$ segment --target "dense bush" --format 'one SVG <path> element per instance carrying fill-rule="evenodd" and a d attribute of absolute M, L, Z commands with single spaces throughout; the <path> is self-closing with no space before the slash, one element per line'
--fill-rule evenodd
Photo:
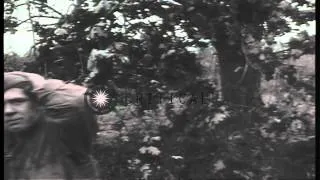
<path fill-rule="evenodd" d="M 60 14 L 58 23 L 54 25 L 43 25 L 33 19 L 34 30 L 40 37 L 39 42 L 36 46 L 39 53 L 35 61 L 22 70 L 85 85 L 107 85 L 116 97 L 122 97 L 128 94 L 134 100 L 132 104 L 118 102 L 108 114 L 99 116 L 100 131 L 95 147 L 95 153 L 100 162 L 102 175 L 106 179 L 166 179 L 170 180 L 187 179 L 315 179 L 315 142 L 314 133 L 315 115 L 314 70 L 313 65 L 303 63 L 306 54 L 314 54 L 314 37 L 302 32 L 279 50 L 275 49 L 276 42 L 274 38 L 293 29 L 284 17 L 290 17 L 293 22 L 302 24 L 314 19 L 314 11 L 298 9 L 303 5 L 310 8 L 314 7 L 314 3 L 307 1 L 295 1 L 291 4 L 281 0 L 213 1 L 203 1 L 193 0 L 183 2 L 169 1 L 76 1 L 74 10 L 68 15 Z M 17 20 L 10 15 L 16 7 L 14 1 L 4 1 L 11 6 L 6 6 L 6 31 L 13 30 Z M 147 101 L 137 102 L 136 96 L 141 94 L 161 94 L 169 96 L 161 102 L 154 99 L 150 105 Z M 52 11 L 46 2 L 27 1 L 37 9 L 40 16 L 46 16 L 48 11 Z M 13 61 L 7 61 L 7 71 L 19 69 Z M 209 95 L 204 103 L 201 99 L 201 92 Z M 178 94 L 180 98 L 170 99 L 170 94 Z"/>

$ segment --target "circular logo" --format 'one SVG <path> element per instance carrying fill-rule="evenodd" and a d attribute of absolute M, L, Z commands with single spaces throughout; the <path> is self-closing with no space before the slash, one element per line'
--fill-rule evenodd
<path fill-rule="evenodd" d="M 109 90 L 105 87 L 101 86 L 96 86 L 98 87 L 88 88 L 87 90 L 84 97 L 85 97 L 85 101 L 88 106 L 91 109 L 96 113 L 99 114 L 103 114 L 107 113 L 110 109 L 110 104 L 112 100 L 112 99 L 110 96 Z"/>

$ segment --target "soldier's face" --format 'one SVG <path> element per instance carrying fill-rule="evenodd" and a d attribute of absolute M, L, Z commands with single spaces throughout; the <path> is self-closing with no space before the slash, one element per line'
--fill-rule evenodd
<path fill-rule="evenodd" d="M 18 88 L 12 88 L 7 90 L 6 90 L 4 94 L 4 125 L 5 129 L 11 132 L 20 132 L 27 129 L 33 125 L 36 121 L 37 120 L 36 115 L 37 111 L 36 110 L 36 105 L 31 100 L 24 92 L 22 89 Z"/>

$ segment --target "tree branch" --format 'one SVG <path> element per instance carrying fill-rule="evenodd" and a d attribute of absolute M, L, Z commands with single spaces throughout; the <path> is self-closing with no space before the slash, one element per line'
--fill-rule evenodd
<path fill-rule="evenodd" d="M 44 3 L 37 2 L 33 1 L 29 1 L 30 3 L 34 3 L 35 4 L 44 6 L 50 9 L 56 13 L 62 16 L 63 17 L 65 16 L 60 12 L 48 5 Z"/>
<path fill-rule="evenodd" d="M 288 51 L 292 50 L 290 49 L 292 48 L 287 48 L 289 49 L 286 49 L 278 51 L 272 52 L 275 53 L 280 53 Z"/>
<path fill-rule="evenodd" d="M 38 15 L 36 16 L 31 16 L 31 18 L 37 18 L 35 17 L 42 18 L 50 18 L 55 19 L 59 19 L 62 17 L 52 16 Z"/>
<path fill-rule="evenodd" d="M 58 25 L 58 23 L 53 23 L 49 24 L 43 24 L 40 26 L 47 26 Z"/>
<path fill-rule="evenodd" d="M 30 20 L 31 20 L 29 17 L 28 19 L 21 21 L 16 25 L 19 26 L 24 23 L 25 23 Z"/>
<path fill-rule="evenodd" d="M 32 15 L 31 16 L 31 11 L 30 7 L 31 7 L 30 3 L 28 1 L 27 6 L 29 18 L 32 28 L 33 43 L 35 44 L 36 42 L 35 37 L 35 33 L 33 21 L 31 17 Z"/>
<path fill-rule="evenodd" d="M 36 16 L 30 16 L 29 18 L 19 22 L 17 25 L 17 26 L 21 26 L 20 25 L 27 22 L 28 21 L 32 21 L 32 18 L 49 18 L 56 19 L 60 19 L 60 17 L 52 16 L 45 16 L 40 15 Z M 53 24 L 48 24 L 51 25 L 57 24 L 55 23 Z"/>
<path fill-rule="evenodd" d="M 4 54 L 4 61 L 5 63 L 8 58 L 10 56 L 8 54 Z"/>
<path fill-rule="evenodd" d="M 20 3 L 22 4 L 15 5 L 15 9 L 16 8 L 20 6 L 27 5 L 27 3 Z"/>

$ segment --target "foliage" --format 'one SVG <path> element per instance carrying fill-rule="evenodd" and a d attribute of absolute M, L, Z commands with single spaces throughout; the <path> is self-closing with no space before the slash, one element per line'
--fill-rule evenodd
<path fill-rule="evenodd" d="M 103 177 L 107 179 L 270 179 L 312 179 L 314 175 L 314 74 L 306 74 L 310 69 L 298 70 L 299 65 L 295 60 L 307 54 L 314 54 L 314 37 L 303 32 L 277 50 L 275 38 L 291 30 L 290 21 L 299 25 L 314 20 L 314 2 L 297 0 L 288 1 L 276 0 L 228 0 L 150 1 L 146 0 L 132 1 L 85 0 L 77 1 L 71 14 L 62 14 L 57 12 L 44 1 L 28 1 L 28 5 L 38 10 L 37 16 L 47 16 L 49 11 L 58 16 L 58 22 L 53 25 L 45 25 L 30 17 L 34 32 L 41 38 L 35 46 L 39 54 L 36 60 L 36 69 L 24 69 L 52 77 L 87 85 L 106 84 L 120 97 L 128 95 L 135 101 L 131 104 L 119 102 L 109 114 L 100 117 L 101 132 L 95 148 L 96 156 L 100 159 Z M 206 48 L 215 49 L 218 59 L 214 59 L 209 63 L 219 65 L 221 79 L 215 77 L 203 78 L 203 72 L 207 69 L 199 55 Z M 5 1 L 5 31 L 14 31 L 17 25 L 24 22 L 15 19 L 11 14 L 18 6 L 16 1 Z M 136 101 L 136 96 L 147 95 L 151 92 L 152 103 L 144 100 Z M 211 94 L 205 102 L 201 101 L 201 92 Z M 160 95 L 166 96 L 163 101 L 155 100 Z M 223 99 L 219 98 L 219 92 L 222 89 Z M 170 98 L 170 94 L 175 94 L 176 98 Z"/>
<path fill-rule="evenodd" d="M 23 62 L 20 62 L 23 60 L 16 54 L 8 54 L 4 56 L 4 71 L 18 71 L 22 69 L 23 67 Z"/>
<path fill-rule="evenodd" d="M 37 68 L 39 68 L 39 66 L 37 62 L 35 62 L 34 58 L 29 56 L 21 57 L 17 54 L 15 53 L 4 54 L 4 70 L 5 72 L 16 71 L 27 71 L 31 72 L 38 73 Z"/>

